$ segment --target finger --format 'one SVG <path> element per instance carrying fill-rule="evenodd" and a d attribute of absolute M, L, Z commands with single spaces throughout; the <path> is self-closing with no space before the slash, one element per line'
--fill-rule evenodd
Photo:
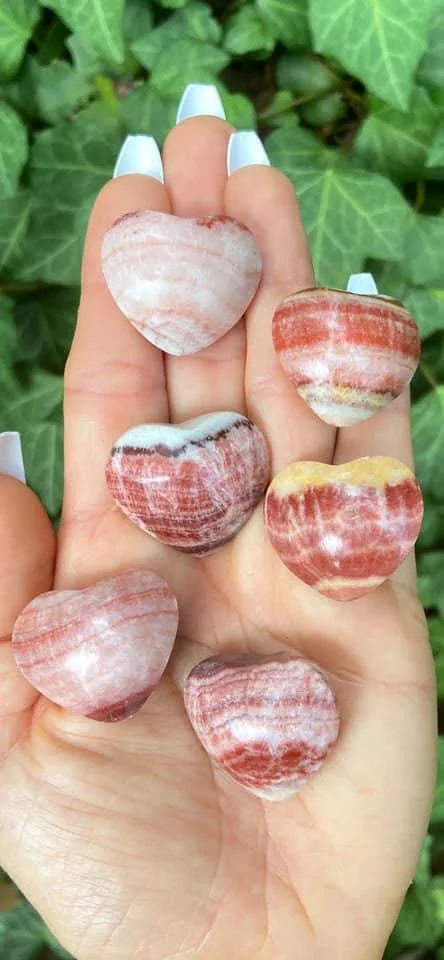
<path fill-rule="evenodd" d="M 408 387 L 400 397 L 376 415 L 359 424 L 339 430 L 333 462 L 340 464 L 362 457 L 371 456 L 388 456 L 398 459 L 412 469 L 414 469 L 410 416 L 410 393 Z M 392 575 L 391 580 L 410 589 L 415 589 L 416 581 L 416 567 L 413 549 L 398 570 Z"/>
<path fill-rule="evenodd" d="M 52 588 L 56 541 L 54 531 L 43 507 L 31 489 L 16 479 L 2 474 L 0 478 L 0 540 L 1 544 L 0 563 L 0 757 L 4 757 L 9 750 L 26 731 L 30 721 L 31 710 L 38 695 L 19 671 L 14 660 L 10 638 L 15 620 L 24 607 L 36 596 Z M 0 470 L 3 465 L 0 458 Z"/>
<path fill-rule="evenodd" d="M 225 193 L 225 211 L 248 226 L 258 241 L 263 257 L 263 275 L 260 287 L 246 317 L 247 351 L 245 386 L 248 413 L 257 424 L 262 427 L 271 444 L 274 473 L 296 459 L 309 459 L 328 462 L 332 456 L 336 430 L 321 422 L 298 396 L 294 388 L 284 374 L 276 357 L 272 341 L 272 317 L 277 304 L 292 292 L 313 286 L 313 275 L 307 242 L 299 210 L 292 186 L 285 176 L 272 167 L 257 164 L 241 167 L 228 178 Z"/>
<path fill-rule="evenodd" d="M 87 232 L 82 269 L 82 291 L 76 331 L 65 374 L 65 488 L 63 524 L 81 520 L 80 528 L 109 508 L 111 501 L 104 479 L 104 467 L 113 443 L 119 435 L 130 427 L 144 421 L 164 421 L 169 419 L 162 354 L 138 333 L 120 311 L 109 293 L 102 274 L 100 256 L 104 233 L 113 222 L 125 213 L 148 208 L 168 212 L 170 208 L 166 188 L 151 176 L 129 175 L 119 177 L 106 184 L 95 202 Z"/>
<path fill-rule="evenodd" d="M 227 123 L 214 117 L 195 117 L 177 125 L 170 133 L 164 145 L 164 159 L 165 177 L 173 212 L 180 217 L 206 216 L 223 213 L 224 191 L 226 180 L 226 153 L 228 140 L 232 129 Z M 167 357 L 166 366 L 171 420 L 178 422 L 202 413 L 225 409 L 243 412 L 245 407 L 243 379 L 245 352 L 245 324 L 241 321 L 217 342 L 195 355 L 184 357 Z"/>

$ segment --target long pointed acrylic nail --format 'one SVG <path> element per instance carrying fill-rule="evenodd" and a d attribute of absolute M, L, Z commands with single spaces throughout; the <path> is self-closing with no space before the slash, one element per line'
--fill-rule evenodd
<path fill-rule="evenodd" d="M 214 116 L 225 120 L 225 113 L 221 99 L 217 89 L 214 85 L 197 83 L 192 83 L 187 85 L 180 101 L 177 113 L 176 124 L 191 117 L 200 116 Z"/>
<path fill-rule="evenodd" d="M 360 273 L 358 274 L 350 275 L 347 285 L 347 291 L 358 294 L 374 295 L 378 295 L 378 290 L 372 274 L 370 273 Z"/>
<path fill-rule="evenodd" d="M 164 177 L 162 159 L 156 140 L 152 136 L 138 135 L 128 135 L 123 143 L 115 165 L 113 174 L 114 178 L 130 174 L 141 174 L 152 177 L 163 183 Z"/>
<path fill-rule="evenodd" d="M 26 484 L 25 471 L 22 450 L 20 433 L 11 431 L 0 433 L 0 474 L 5 474 L 13 477 Z"/>
<path fill-rule="evenodd" d="M 243 167 L 256 164 L 270 166 L 270 161 L 261 140 L 255 131 L 239 131 L 230 135 L 227 151 L 227 166 L 228 176 Z"/>

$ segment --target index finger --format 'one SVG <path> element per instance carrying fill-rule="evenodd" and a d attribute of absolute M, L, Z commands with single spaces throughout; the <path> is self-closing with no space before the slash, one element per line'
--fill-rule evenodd
<path fill-rule="evenodd" d="M 82 272 L 82 292 L 75 335 L 65 371 L 65 488 L 63 514 L 63 523 L 80 520 L 82 524 L 104 512 L 112 502 L 105 483 L 104 468 L 114 441 L 131 426 L 146 421 L 168 421 L 168 409 L 162 353 L 139 334 L 122 314 L 107 288 L 101 269 L 101 247 L 104 233 L 118 218 L 127 213 L 147 209 L 169 212 L 170 208 L 166 188 L 157 180 L 147 175 L 125 175 L 106 183 L 94 205 L 86 235 Z"/>

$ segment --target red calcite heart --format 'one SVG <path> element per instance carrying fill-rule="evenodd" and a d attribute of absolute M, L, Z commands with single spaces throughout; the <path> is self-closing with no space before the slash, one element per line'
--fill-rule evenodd
<path fill-rule="evenodd" d="M 401 303 L 383 296 L 357 294 L 340 290 L 320 288 L 300 291 L 285 299 L 276 309 L 272 324 L 274 346 L 282 367 L 300 395 L 321 419 L 338 427 L 348 426 L 371 417 L 398 396 L 408 384 L 416 370 L 420 353 L 420 339 L 416 323 Z"/>
<path fill-rule="evenodd" d="M 130 430 L 115 443 L 106 468 L 106 478 L 111 494 L 126 515 L 136 524 L 162 542 L 185 552 L 200 556 L 212 553 L 229 541 L 246 522 L 265 491 L 269 479 L 270 465 L 267 444 L 261 432 L 249 419 L 235 412 L 221 412 L 202 416 L 179 425 L 157 424 L 140 425 Z"/>
<path fill-rule="evenodd" d="M 262 265 L 260 253 L 254 237 L 246 227 L 233 218 L 220 216 L 186 219 L 162 212 L 147 210 L 127 214 L 115 222 L 105 234 L 102 247 L 102 271 L 109 290 L 120 309 L 142 335 L 161 350 L 173 355 L 191 354 L 203 349 L 219 339 L 239 321 L 255 294 L 260 280 Z"/>
<path fill-rule="evenodd" d="M 423 504 L 419 486 L 412 472 L 400 461 L 384 457 L 369 457 L 334 466 L 309 461 L 293 463 L 276 476 L 268 488 L 265 501 L 265 523 L 270 540 L 282 560 L 298 578 L 327 596 L 339 600 L 349 600 L 363 595 L 377 586 L 394 573 L 414 545 L 420 530 L 423 512 Z"/>
<path fill-rule="evenodd" d="M 14 655 L 19 668 L 35 689 L 57 704 L 73 712 L 101 721 L 118 721 L 131 716 L 141 707 L 161 678 L 173 648 L 178 622 L 177 602 L 168 584 L 154 573 L 142 570 L 130 570 L 81 590 L 52 591 L 39 596 L 26 606 L 15 623 L 12 639 Z"/>
<path fill-rule="evenodd" d="M 193 728 L 209 756 L 235 780 L 258 797 L 268 800 L 282 800 L 295 794 L 320 768 L 337 738 L 339 727 L 339 715 L 334 696 L 322 672 L 312 664 L 286 653 L 270 655 L 218 655 L 201 662 L 191 672 L 186 682 L 184 692 L 185 705 Z"/>

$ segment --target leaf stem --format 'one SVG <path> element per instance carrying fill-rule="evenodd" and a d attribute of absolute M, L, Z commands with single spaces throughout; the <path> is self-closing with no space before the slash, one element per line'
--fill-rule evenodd
<path fill-rule="evenodd" d="M 31 292 L 43 290 L 46 290 L 55 286 L 55 284 L 43 282 L 33 282 L 25 283 L 27 282 L 20 283 L 0 284 L 0 292 L 3 293 L 26 292 Z"/>
<path fill-rule="evenodd" d="M 426 380 L 427 380 L 434 390 L 438 389 L 439 384 L 438 383 L 427 365 L 422 361 L 419 362 L 419 368 Z"/>
<path fill-rule="evenodd" d="M 258 115 L 258 119 L 265 121 L 270 118 L 289 111 L 298 106 L 321 98 L 325 96 L 325 91 L 320 92 L 316 91 L 295 98 L 284 106 L 273 110 L 268 110 L 267 108 Z"/>
<path fill-rule="evenodd" d="M 416 195 L 414 204 L 413 209 L 417 212 L 421 209 L 424 203 L 425 197 L 425 185 L 423 180 L 418 180 L 416 186 Z"/>

